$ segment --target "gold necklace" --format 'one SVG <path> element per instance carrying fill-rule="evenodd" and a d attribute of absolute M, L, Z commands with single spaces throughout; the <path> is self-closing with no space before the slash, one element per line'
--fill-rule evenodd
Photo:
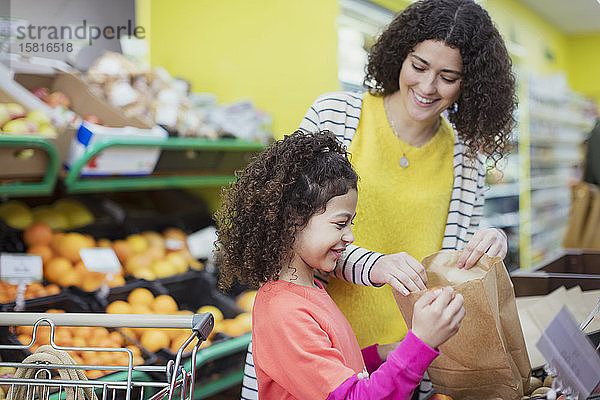
<path fill-rule="evenodd" d="M 404 149 L 400 143 L 401 140 L 398 134 L 394 121 L 391 116 L 388 110 L 389 108 L 389 102 L 388 97 L 384 97 L 384 110 L 388 121 L 390 125 L 395 136 L 397 137 L 399 146 L 403 154 L 403 156 L 398 160 L 399 165 L 403 168 L 407 168 L 409 165 L 409 161 L 404 150 Z"/>
<path fill-rule="evenodd" d="M 384 105 L 384 109 L 387 119 L 394 134 L 398 138 L 398 143 L 403 154 L 399 161 L 399 165 L 403 168 L 407 168 L 410 164 L 405 151 L 400 143 L 402 140 L 399 135 L 394 120 L 389 112 L 389 97 L 384 97 L 383 100 Z M 434 131 L 434 136 L 438 129 L 441 122 L 439 118 Z"/>

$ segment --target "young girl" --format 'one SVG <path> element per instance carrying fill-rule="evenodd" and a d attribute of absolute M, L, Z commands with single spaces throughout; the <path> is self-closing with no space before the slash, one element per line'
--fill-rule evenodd
<path fill-rule="evenodd" d="M 439 353 L 437 347 L 456 333 L 465 314 L 462 295 L 453 295 L 451 288 L 441 288 L 425 293 L 415 305 L 412 329 L 401 343 L 382 346 L 374 345 L 361 350 L 347 320 L 314 276 L 316 271 L 327 273 L 333 271 L 347 245 L 354 241 L 351 225 L 355 216 L 357 200 L 357 177 L 340 142 L 329 132 L 311 134 L 298 131 L 270 146 L 251 163 L 226 193 L 222 209 L 217 213 L 220 261 L 220 287 L 227 290 L 235 281 L 260 287 L 253 307 L 253 354 L 258 382 L 259 399 L 409 399 L 428 366 Z"/>

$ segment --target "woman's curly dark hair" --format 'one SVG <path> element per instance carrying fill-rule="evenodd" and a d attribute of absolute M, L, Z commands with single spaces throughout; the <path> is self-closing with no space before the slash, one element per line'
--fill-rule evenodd
<path fill-rule="evenodd" d="M 219 286 L 224 290 L 229 289 L 235 281 L 255 287 L 270 280 L 276 280 L 283 265 L 291 260 L 295 234 L 307 224 L 311 216 L 324 211 L 327 203 L 333 197 L 346 194 L 350 189 L 357 189 L 357 175 L 351 166 L 344 148 L 332 133 L 326 131 L 319 133 L 307 133 L 297 131 L 272 144 L 257 156 L 225 191 L 222 207 L 216 213 L 218 239 L 216 243 L 218 249 L 217 256 L 220 262 L 219 273 Z"/>
<path fill-rule="evenodd" d="M 428 40 L 438 40 L 460 51 L 463 64 L 463 76 L 460 93 L 456 106 L 448 109 L 449 120 L 455 127 L 461 140 L 468 146 L 468 152 L 472 157 L 478 150 L 490 156 L 505 153 L 508 139 L 515 124 L 514 111 L 517 104 L 515 93 L 515 79 L 511 69 L 512 63 L 502 38 L 486 11 L 472 0 L 423 0 L 412 4 L 397 15 L 370 50 L 364 84 L 373 95 L 385 96 L 399 91 L 399 75 L 403 62 L 419 43 Z"/>

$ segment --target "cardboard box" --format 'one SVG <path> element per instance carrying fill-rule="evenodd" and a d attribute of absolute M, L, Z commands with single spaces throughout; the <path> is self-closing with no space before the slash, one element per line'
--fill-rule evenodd
<path fill-rule="evenodd" d="M 87 83 L 74 73 L 58 72 L 54 75 L 23 73 L 18 73 L 14 75 L 15 80 L 29 90 L 38 87 L 47 87 L 50 92 L 59 91 L 67 95 L 71 103 L 71 110 L 81 117 L 92 114 L 98 117 L 102 125 L 93 124 L 74 126 L 77 133 L 74 137 L 64 164 L 65 168 L 69 169 L 91 144 L 104 138 L 116 138 L 121 137 L 129 139 L 133 137 L 146 138 L 166 138 L 169 134 L 163 129 L 138 118 L 125 116 L 120 110 L 94 94 Z M 152 173 L 160 153 L 160 149 L 154 149 L 146 147 L 113 147 L 106 150 L 90 161 L 81 171 L 81 176 L 132 175 L 146 175 Z"/>

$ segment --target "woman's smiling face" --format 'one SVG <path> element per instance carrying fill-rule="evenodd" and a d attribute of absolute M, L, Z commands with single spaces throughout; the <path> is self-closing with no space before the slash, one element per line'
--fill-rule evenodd
<path fill-rule="evenodd" d="M 441 41 L 433 40 L 427 40 L 416 45 L 413 51 L 407 56 L 402 65 L 399 77 L 399 95 L 410 118 L 416 121 L 435 121 L 443 111 L 452 105 L 459 98 L 463 69 L 462 58 L 458 49 L 450 47 Z"/>

